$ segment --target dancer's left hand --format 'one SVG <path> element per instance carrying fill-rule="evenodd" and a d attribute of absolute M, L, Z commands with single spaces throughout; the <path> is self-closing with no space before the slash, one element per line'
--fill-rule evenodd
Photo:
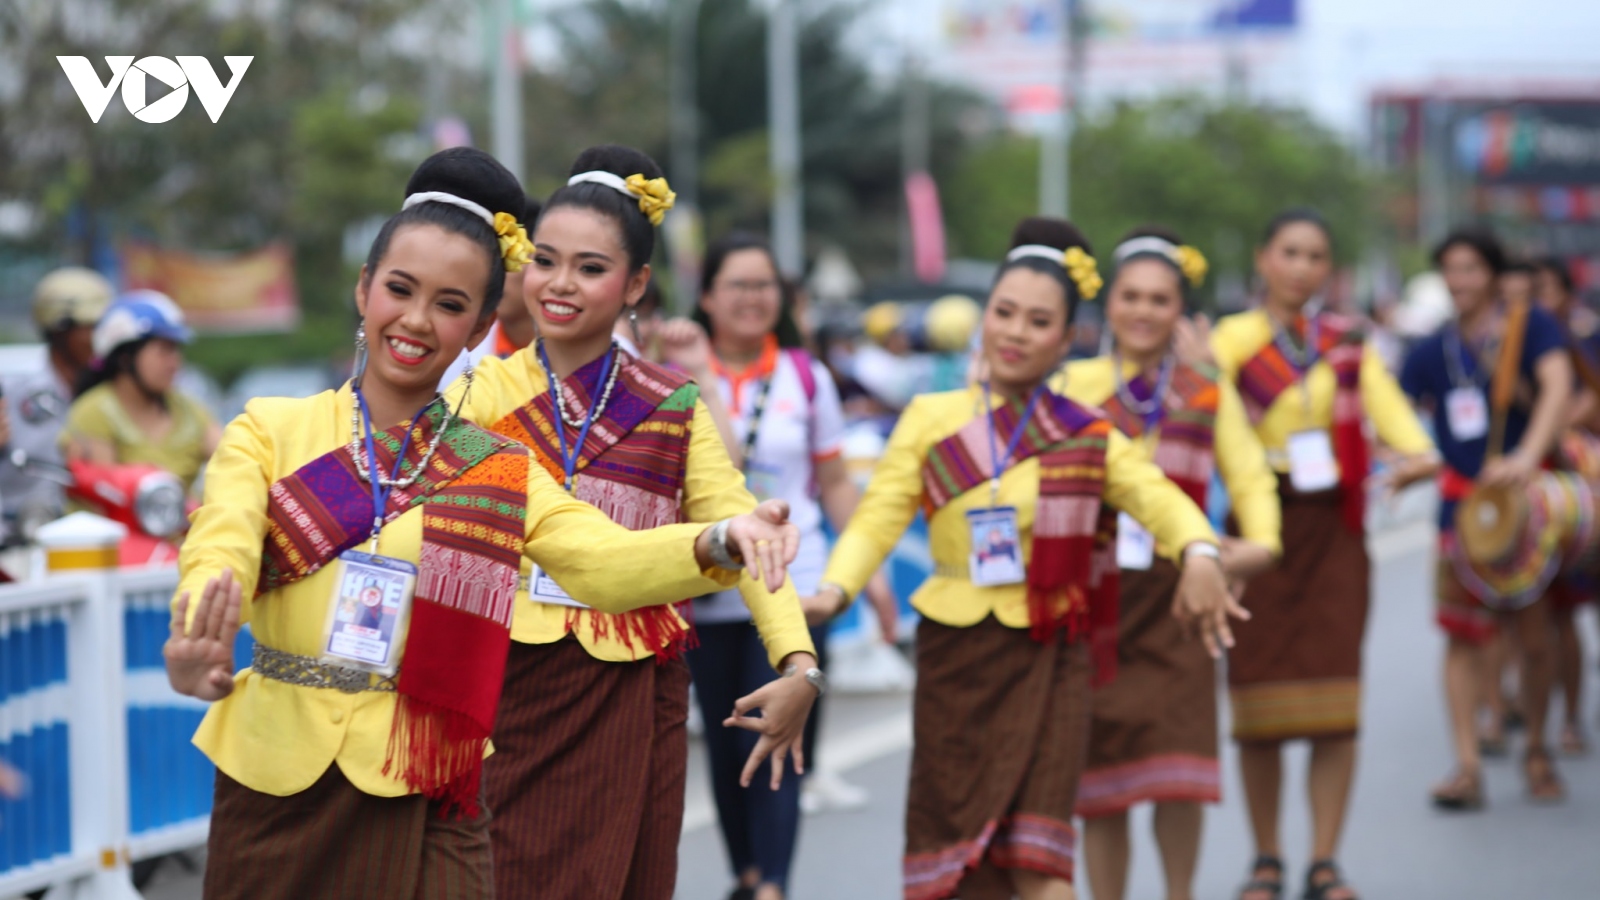
<path fill-rule="evenodd" d="M 796 674 L 778 678 L 736 701 L 733 715 L 724 720 L 723 727 L 736 727 L 757 733 L 760 737 L 741 774 L 740 782 L 745 788 L 750 785 L 761 763 L 771 757 L 770 789 L 777 790 L 781 784 L 785 759 L 791 758 L 795 775 L 804 775 L 805 765 L 803 747 L 805 723 L 817 698 L 817 690 L 800 674 L 818 664 L 810 653 L 796 653 L 784 658 L 783 666 L 796 666 Z M 761 716 L 748 715 L 758 708 Z"/>
<path fill-rule="evenodd" d="M 1197 630 L 1212 658 L 1220 658 L 1224 649 L 1230 648 L 1235 644 L 1228 619 L 1248 620 L 1251 616 L 1232 595 L 1220 560 L 1205 555 L 1187 554 L 1173 602 L 1173 615 L 1188 628 Z"/>

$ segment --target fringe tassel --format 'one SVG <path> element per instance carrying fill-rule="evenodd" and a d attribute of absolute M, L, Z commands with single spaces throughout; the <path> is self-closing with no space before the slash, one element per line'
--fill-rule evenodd
<path fill-rule="evenodd" d="M 1093 540 L 1087 537 L 1043 538 L 1036 534 L 1028 574 L 1027 590 L 1031 637 L 1042 644 L 1065 638 L 1070 643 L 1087 634 L 1089 607 L 1085 591 L 1091 580 Z"/>
<path fill-rule="evenodd" d="M 684 652 L 697 646 L 698 642 L 687 612 L 690 602 L 686 600 L 676 604 L 647 607 L 622 614 L 605 613 L 598 610 L 570 608 L 566 618 L 566 628 L 570 632 L 582 627 L 583 617 L 588 616 L 592 639 L 598 641 L 608 638 L 616 639 L 631 651 L 647 648 L 652 650 L 659 665 L 681 658 Z"/>
<path fill-rule="evenodd" d="M 1357 419 L 1336 422 L 1332 429 L 1333 449 L 1335 458 L 1340 465 L 1341 509 L 1344 525 L 1352 534 L 1363 535 L 1365 530 L 1365 479 L 1369 468 L 1368 447 L 1361 420 Z"/>
<path fill-rule="evenodd" d="M 414 697 L 402 695 L 398 699 L 383 769 L 385 776 L 393 771 L 411 789 L 440 804 L 439 817 L 471 819 L 480 814 L 479 798 L 482 763 L 489 736 L 468 716 L 427 703 Z"/>

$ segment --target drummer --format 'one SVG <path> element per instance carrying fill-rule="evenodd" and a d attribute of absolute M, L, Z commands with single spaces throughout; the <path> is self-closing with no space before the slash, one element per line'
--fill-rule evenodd
<path fill-rule="evenodd" d="M 1440 560 L 1437 570 L 1437 620 L 1449 638 L 1443 675 L 1457 769 L 1431 793 L 1435 806 L 1456 810 L 1481 809 L 1485 798 L 1476 729 L 1476 700 L 1489 676 L 1483 650 L 1503 622 L 1514 620 L 1522 671 L 1522 688 L 1527 730 L 1523 767 L 1530 799 L 1540 802 L 1560 801 L 1565 792 L 1545 742 L 1545 727 L 1553 674 L 1554 654 L 1547 598 L 1516 610 L 1496 610 L 1482 588 L 1468 588 L 1449 559 L 1455 540 L 1455 506 L 1477 485 L 1524 489 L 1541 469 L 1557 443 L 1572 390 L 1573 370 L 1559 322 L 1538 307 L 1528 311 L 1517 368 L 1517 390 L 1504 419 L 1503 454 L 1488 459 L 1493 417 L 1489 388 L 1502 342 L 1516 343 L 1508 328 L 1510 308 L 1498 283 L 1506 268 L 1505 250 L 1491 232 L 1467 227 L 1450 233 L 1437 247 L 1432 257 L 1452 296 L 1456 316 L 1411 349 L 1402 368 L 1401 387 L 1422 406 L 1431 408 L 1437 443 L 1446 464 L 1440 476 Z"/>

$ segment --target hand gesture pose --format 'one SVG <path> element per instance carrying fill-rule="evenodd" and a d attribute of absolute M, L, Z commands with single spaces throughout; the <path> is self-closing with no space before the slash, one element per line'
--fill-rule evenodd
<path fill-rule="evenodd" d="M 178 693 L 213 702 L 227 697 L 234 689 L 233 664 L 234 642 L 240 627 L 241 589 L 230 570 L 225 569 L 220 576 L 208 580 L 191 623 L 188 618 L 190 595 L 186 592 L 180 596 L 173 611 L 169 637 L 163 649 L 170 684 Z"/>
<path fill-rule="evenodd" d="M 734 712 L 722 723 L 726 727 L 735 727 L 758 733 L 760 737 L 741 774 L 741 786 L 748 787 L 761 763 L 770 756 L 771 764 L 770 789 L 777 790 L 781 784 L 786 757 L 791 757 L 795 775 L 804 775 L 804 726 L 817 697 L 817 691 L 800 673 L 816 666 L 816 659 L 808 653 L 794 653 L 784 659 L 786 669 L 792 669 L 794 673 L 777 679 L 736 701 Z M 762 713 L 759 717 L 748 714 L 757 709 Z"/>
<path fill-rule="evenodd" d="M 663 324 L 657 334 L 664 362 L 677 366 L 697 378 L 709 372 L 711 367 L 712 349 L 707 333 L 698 323 L 686 318 L 674 318 Z"/>
<path fill-rule="evenodd" d="M 1197 630 L 1212 658 L 1219 658 L 1223 650 L 1235 645 L 1228 619 L 1248 620 L 1252 616 L 1237 601 L 1230 589 L 1221 561 L 1212 556 L 1190 552 L 1186 554 L 1172 609 L 1173 616 L 1190 629 Z"/>
<path fill-rule="evenodd" d="M 752 513 L 732 517 L 727 534 L 728 550 L 737 552 L 752 578 L 764 582 L 769 591 L 775 592 L 783 586 L 789 564 L 796 558 L 800 537 L 798 529 L 788 521 L 789 505 L 781 500 L 768 500 L 759 504 Z"/>

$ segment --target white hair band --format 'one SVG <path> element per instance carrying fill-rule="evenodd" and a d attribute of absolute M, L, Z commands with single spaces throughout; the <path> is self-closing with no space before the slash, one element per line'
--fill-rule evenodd
<path fill-rule="evenodd" d="M 1008 263 L 1025 258 L 1039 258 L 1049 260 L 1064 266 L 1064 250 L 1040 244 L 1029 244 L 1016 247 L 1009 251 L 1005 258 Z"/>
<path fill-rule="evenodd" d="M 570 177 L 567 183 L 568 187 L 584 183 L 594 183 L 609 187 L 633 199 L 638 199 L 639 195 L 627 185 L 625 179 L 611 172 L 600 170 L 591 170 Z"/>
<path fill-rule="evenodd" d="M 481 205 L 465 198 L 446 192 L 430 191 L 408 195 L 402 206 L 402 211 L 418 204 L 426 202 L 437 202 L 455 206 L 470 212 L 479 217 L 492 228 L 494 227 L 494 215 L 487 209 Z"/>
<path fill-rule="evenodd" d="M 1177 247 L 1169 241 L 1157 236 L 1147 235 L 1130 239 L 1117 246 L 1112 255 L 1114 264 L 1120 264 L 1133 255 L 1145 253 L 1158 255 L 1181 267 Z"/>

